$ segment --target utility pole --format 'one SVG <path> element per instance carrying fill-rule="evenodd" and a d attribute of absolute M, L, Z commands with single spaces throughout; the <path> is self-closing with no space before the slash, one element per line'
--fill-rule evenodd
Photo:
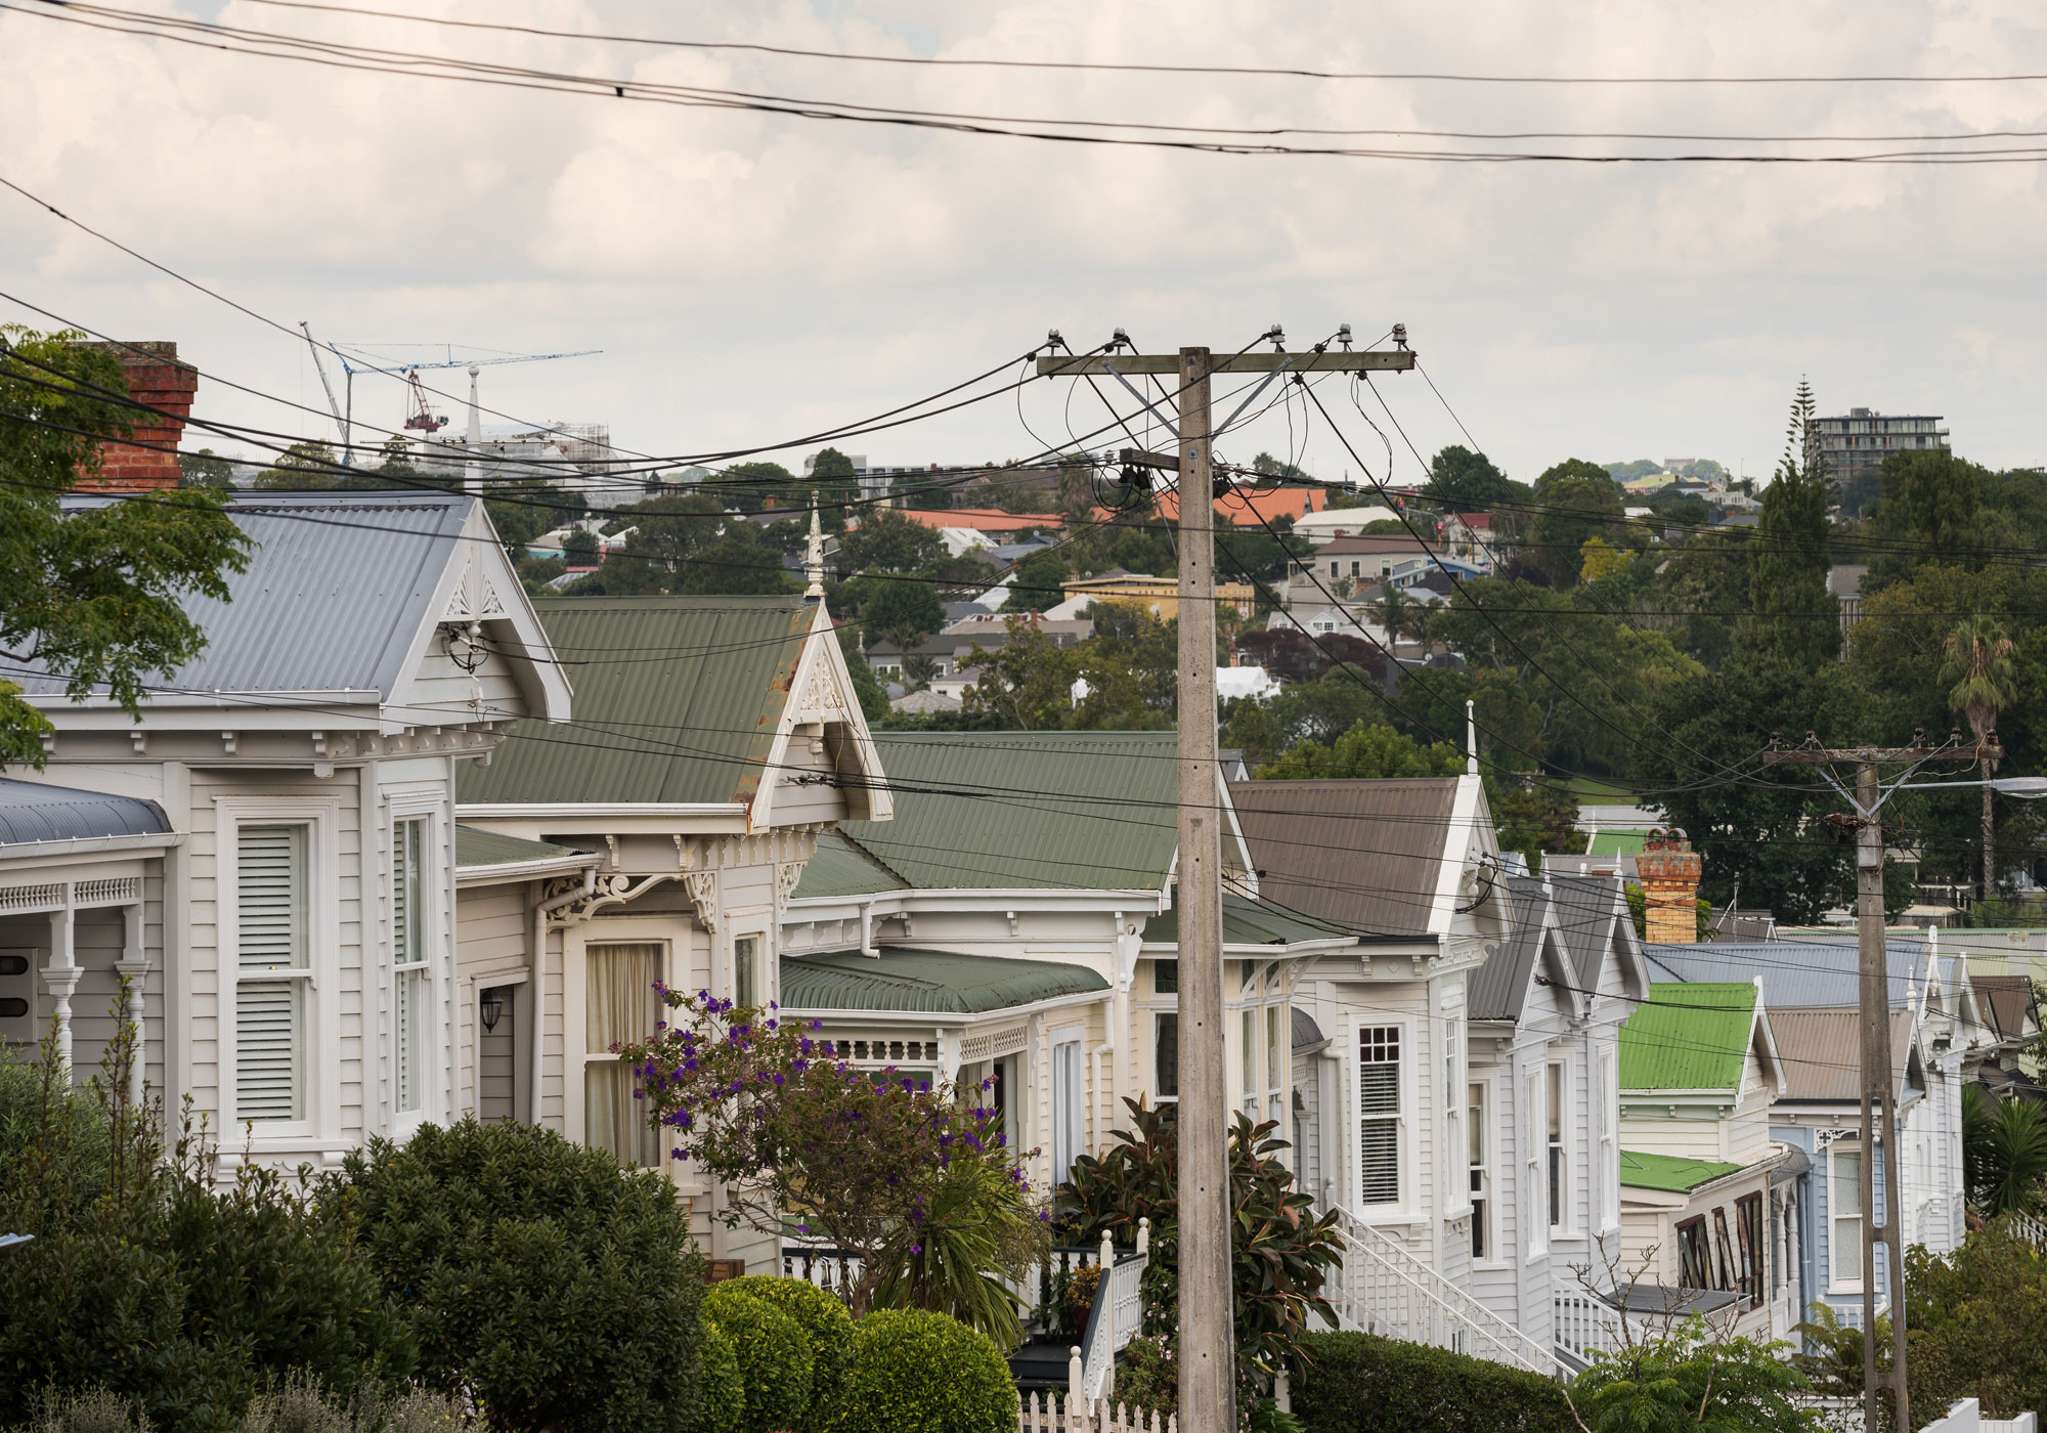
<path fill-rule="evenodd" d="M 1884 843 L 1880 810 L 1890 793 L 1882 788 L 1879 769 L 1883 764 L 1906 764 L 1909 773 L 1930 762 L 1974 762 L 1975 752 L 1958 748 L 1959 737 L 1942 747 L 1928 747 L 1916 732 L 1912 747 L 1824 749 L 1812 735 L 1802 749 L 1765 751 L 1763 765 L 1816 767 L 1855 811 L 1859 985 L 1861 1099 L 1860 1103 L 1864 1413 L 1870 1433 L 1880 1428 L 1876 1346 L 1877 1246 L 1880 1239 L 1887 1255 L 1893 1366 L 1891 1374 L 1896 1429 L 1910 1433 L 1901 1223 L 1904 1216 L 1896 1103 L 1890 1063 L 1890 1003 L 1884 903 Z M 1882 1229 L 1877 1228 L 1874 1179 L 1877 1143 L 1881 1143 L 1886 1195 Z M 1831 773 L 1833 764 L 1853 765 L 1857 775 L 1852 795 Z"/>
<path fill-rule="evenodd" d="M 1237 1428 L 1228 1129 L 1223 1009 L 1222 880 L 1215 687 L 1214 472 L 1211 433 L 1225 430 L 1272 381 L 1300 372 L 1407 370 L 1416 359 L 1403 345 L 1398 351 L 1351 352 L 1347 325 L 1342 327 L 1345 351 L 1243 353 L 1217 360 L 1206 347 L 1183 347 L 1176 355 L 1109 354 L 1038 359 L 1039 376 L 1115 376 L 1178 440 L 1173 454 L 1122 453 L 1127 469 L 1178 472 L 1178 867 L 1179 1251 L 1178 1404 L 1184 1433 L 1234 1433 Z M 1211 426 L 1210 379 L 1216 373 L 1262 373 L 1267 376 L 1220 425 Z M 1179 375 L 1177 416 L 1168 398 L 1148 404 L 1126 375 Z M 1276 326 L 1264 336 L 1278 346 L 1283 337 Z"/>

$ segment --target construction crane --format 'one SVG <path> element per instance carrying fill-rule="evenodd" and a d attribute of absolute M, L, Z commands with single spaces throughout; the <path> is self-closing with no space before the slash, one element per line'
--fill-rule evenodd
<path fill-rule="evenodd" d="M 353 466 L 351 448 L 353 379 L 359 371 L 399 377 L 408 387 L 408 404 L 403 428 L 433 434 L 447 425 L 448 417 L 434 413 L 427 401 L 427 391 L 419 377 L 420 370 L 468 368 L 472 376 L 471 395 L 472 411 L 476 403 L 475 374 L 481 367 L 599 355 L 604 350 L 587 350 L 534 354 L 516 354 L 485 358 L 457 360 L 452 358 L 453 344 L 445 345 L 451 356 L 448 360 L 384 366 L 352 358 L 339 344 L 314 338 L 306 321 L 301 323 L 340 435 L 343 468 Z M 344 398 L 338 404 L 320 356 L 324 350 L 336 358 L 344 372 Z M 471 429 L 476 429 L 476 412 L 471 413 Z"/>

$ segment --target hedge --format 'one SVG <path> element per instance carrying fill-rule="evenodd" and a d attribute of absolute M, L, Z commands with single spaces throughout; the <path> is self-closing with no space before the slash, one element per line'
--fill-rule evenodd
<path fill-rule="evenodd" d="M 1561 1385 L 1541 1375 L 1427 1346 L 1356 1332 L 1316 1332 L 1303 1337 L 1301 1364 L 1294 1371 L 1292 1409 L 1309 1433 L 1407 1433 L 1422 1428 L 1449 1433 L 1576 1433 L 1576 1426 Z"/>
<path fill-rule="evenodd" d="M 788 1313 L 729 1281 L 712 1286 L 703 1299 L 704 1318 L 715 1325 L 736 1354 L 743 1393 L 743 1409 L 738 1425 L 743 1433 L 770 1433 L 809 1426 L 812 1413 L 813 1358 L 809 1340 L 800 1323 Z"/>
<path fill-rule="evenodd" d="M 844 1304 L 830 1294 L 805 1281 L 794 1278 L 752 1275 L 730 1280 L 716 1287 L 734 1289 L 764 1300 L 796 1320 L 808 1338 L 813 1362 L 810 1399 L 814 1415 L 808 1424 L 797 1425 L 805 1433 L 821 1430 L 837 1407 L 843 1382 L 851 1359 L 854 1324 Z"/>
<path fill-rule="evenodd" d="M 831 1426 L 831 1433 L 1015 1433 L 1019 1414 L 1017 1395 L 1008 1366 L 990 1338 L 946 1315 L 915 1310 L 880 1310 L 855 1323 L 851 1364 Z"/>
<path fill-rule="evenodd" d="M 706 1433 L 738 1433 L 744 1420 L 744 1387 L 737 1352 L 713 1318 L 705 1317 L 701 1323 L 699 1353 L 699 1390 L 702 1398 Z"/>

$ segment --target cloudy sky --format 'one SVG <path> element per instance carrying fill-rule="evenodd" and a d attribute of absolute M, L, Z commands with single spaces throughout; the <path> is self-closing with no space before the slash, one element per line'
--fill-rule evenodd
<path fill-rule="evenodd" d="M 1347 321 L 1367 340 L 1399 321 L 1480 444 L 1522 479 L 1559 459 L 1706 456 L 1764 475 L 1781 447 L 1785 401 L 1803 373 L 1830 412 L 1855 404 L 1948 416 L 1960 452 L 1995 465 L 2047 463 L 2037 395 L 2047 374 L 2042 171 L 2038 166 L 1594 166 L 1212 155 L 1046 143 L 434 82 L 228 54 L 2 11 L 0 31 L 0 176 L 266 316 L 393 354 L 418 341 L 522 352 L 601 347 L 602 357 L 485 370 L 484 403 L 529 421 L 608 421 L 620 446 L 658 455 L 769 442 L 884 409 L 1021 353 L 1053 326 L 1084 349 L 1121 324 L 1149 349 L 1198 342 L 1233 351 L 1275 320 L 1305 343 Z M 666 7 L 543 0 L 428 0 L 423 12 L 554 27 L 893 54 L 1571 75 L 2047 72 L 2047 12 L 2026 3 L 1490 4 L 832 3 Z M 1010 115 L 1201 125 L 1886 136 L 2047 128 L 2047 83 L 1710 87 L 1464 84 L 913 68 L 518 36 L 252 4 L 112 0 L 139 9 L 426 55 L 834 101 Z M 0 288 L 97 330 L 171 340 L 204 369 L 300 403 L 322 403 L 305 345 L 177 284 L 0 190 Z M 1036 449 L 1009 398 L 845 445 L 882 463 L 965 462 L 1021 456 Z M 212 384 L 201 388 L 205 416 L 331 436 L 331 424 Z M 1034 385 L 1021 416 L 1046 439 L 1105 421 L 1090 393 Z M 1425 386 L 1409 377 L 1384 387 L 1423 453 L 1459 437 Z M 402 393 L 374 376 L 357 381 L 357 418 L 396 427 Z M 1350 463 L 1325 429 L 1307 435 L 1306 467 L 1332 477 Z M 1276 411 L 1243 443 L 1283 450 L 1289 434 Z M 1529 141 L 1531 147 L 1614 153 L 1623 141 Z M 1485 141 L 1385 140 L 1410 147 L 1499 147 Z M 1927 147 L 1855 141 L 1836 153 Z M 0 321 L 46 322 L 1 300 Z M 1375 470 L 1385 449 L 1353 426 Z"/>

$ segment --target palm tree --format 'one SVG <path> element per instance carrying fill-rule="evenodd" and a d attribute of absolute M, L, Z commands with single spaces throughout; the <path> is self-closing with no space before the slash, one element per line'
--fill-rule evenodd
<path fill-rule="evenodd" d="M 1942 679 L 1954 682 L 1949 694 L 1951 709 L 1965 714 L 1976 740 L 1976 756 L 1985 784 L 1982 789 L 1982 897 L 1987 903 L 1996 888 L 1992 789 L 1988 784 L 2001 754 L 1994 735 L 1998 713 L 2017 698 L 2012 656 L 2016 646 L 1996 619 L 1981 614 L 1964 619 L 1946 638 Z"/>
<path fill-rule="evenodd" d="M 1375 606 L 1375 614 L 1387 635 L 1389 645 L 1395 645 L 1403 635 L 1414 633 L 1416 626 L 1415 603 L 1410 600 L 1402 589 L 1388 581 L 1383 588 L 1382 594 Z"/>
<path fill-rule="evenodd" d="M 1962 1103 L 1964 1162 L 1970 1198 L 1986 1216 L 2037 1209 L 2047 1177 L 2047 1113 L 2038 1105 L 2022 1099 L 1993 1097 L 1979 1085 L 1964 1086 Z"/>

